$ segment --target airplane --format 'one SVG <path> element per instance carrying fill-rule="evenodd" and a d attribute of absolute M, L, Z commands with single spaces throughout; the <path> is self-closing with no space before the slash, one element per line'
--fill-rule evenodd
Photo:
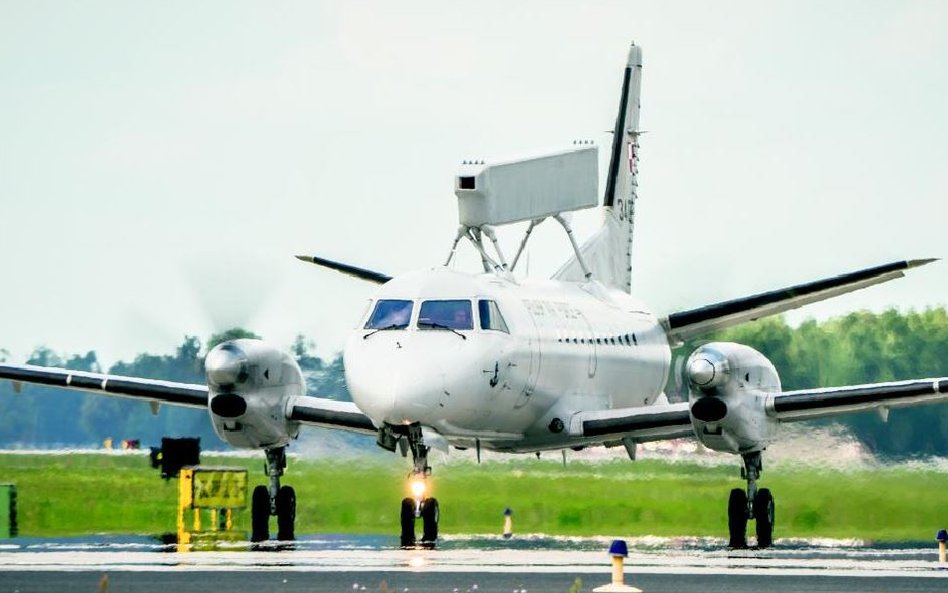
<path fill-rule="evenodd" d="M 276 517 L 278 541 L 295 539 L 296 493 L 281 481 L 286 465 L 286 449 L 305 426 L 319 426 L 375 436 L 380 447 L 412 458 L 411 496 L 401 500 L 401 545 L 417 545 L 416 522 L 422 522 L 421 545 L 438 540 L 439 502 L 427 494 L 430 450 L 454 448 L 523 453 L 602 446 L 623 447 L 634 460 L 637 443 L 690 436 L 710 449 L 741 456 L 745 486 L 731 491 L 728 503 L 729 547 L 746 548 L 748 522 L 754 520 L 758 548 L 772 545 L 776 506 L 770 489 L 758 487 L 764 449 L 777 438 L 780 424 L 872 409 L 928 404 L 948 400 L 948 377 L 783 392 L 778 372 L 764 354 L 739 343 L 711 342 L 697 348 L 683 365 L 688 401 L 671 404 L 663 391 L 672 369 L 672 352 L 686 341 L 716 331 L 905 276 L 905 272 L 936 260 L 926 259 L 898 261 L 801 284 L 658 316 L 632 295 L 631 254 L 637 192 L 642 51 L 633 42 L 625 64 L 601 206 L 601 228 L 579 246 L 565 217 L 546 206 L 521 212 L 518 219 L 531 221 L 516 256 L 509 264 L 497 243 L 493 224 L 462 224 L 445 263 L 396 276 L 307 254 L 297 258 L 378 285 L 378 290 L 344 346 L 345 380 L 353 402 L 340 402 L 308 393 L 301 370 L 291 355 L 259 339 L 238 339 L 219 344 L 205 355 L 206 384 L 190 384 L 17 364 L 0 363 L 0 379 L 58 387 L 165 404 L 207 409 L 217 435 L 233 447 L 264 451 L 269 485 L 254 488 L 251 501 L 252 542 L 268 540 L 271 517 Z M 516 278 L 513 274 L 533 227 L 551 218 L 563 226 L 574 252 L 551 279 Z M 478 190 L 484 163 L 466 163 L 455 180 L 458 199 Z M 461 240 L 472 244 L 484 268 L 475 272 L 459 271 L 450 265 Z M 524 192 L 556 192 L 532 177 L 517 182 Z M 559 156 L 595 162 L 587 145 Z"/>

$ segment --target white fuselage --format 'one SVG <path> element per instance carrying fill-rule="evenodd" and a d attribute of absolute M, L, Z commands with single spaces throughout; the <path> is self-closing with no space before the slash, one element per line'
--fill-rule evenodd
<path fill-rule="evenodd" d="M 436 430 L 455 446 L 471 446 L 477 441 L 488 449 L 524 451 L 563 445 L 570 417 L 577 412 L 653 405 L 661 395 L 669 371 L 670 353 L 667 337 L 657 318 L 629 295 L 594 282 L 582 284 L 549 280 L 518 282 L 492 274 L 472 275 L 442 267 L 403 275 L 383 285 L 347 343 L 344 354 L 346 380 L 354 402 L 377 424 L 420 424 Z M 423 301 L 470 301 L 474 318 L 469 329 L 451 330 L 418 322 Z M 379 301 L 411 301 L 411 318 L 397 329 L 369 329 L 365 327 Z M 502 329 L 481 329 L 487 325 L 481 301 L 495 302 L 503 320 Z"/>

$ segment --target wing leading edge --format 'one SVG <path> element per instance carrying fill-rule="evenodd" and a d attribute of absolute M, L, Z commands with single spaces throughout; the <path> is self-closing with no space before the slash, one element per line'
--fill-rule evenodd
<path fill-rule="evenodd" d="M 933 259 L 920 259 L 895 262 L 806 283 L 671 314 L 663 320 L 671 343 L 679 343 L 706 333 L 771 315 L 777 314 L 809 304 L 898 278 L 903 277 L 906 270 L 922 266 L 937 260 Z"/>

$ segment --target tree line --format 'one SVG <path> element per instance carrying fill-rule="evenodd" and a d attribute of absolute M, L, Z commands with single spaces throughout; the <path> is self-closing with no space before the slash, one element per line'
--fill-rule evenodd
<path fill-rule="evenodd" d="M 109 437 L 117 443 L 124 439 L 138 439 L 143 447 L 160 445 L 161 437 L 200 437 L 203 449 L 227 449 L 226 445 L 214 433 L 206 410 L 161 405 L 156 416 L 146 402 L 26 384 L 18 395 L 9 381 L 0 381 L 0 448 L 17 448 L 98 447 Z M 171 355 L 141 354 L 131 361 L 119 361 L 107 369 L 102 368 L 94 351 L 81 355 L 63 356 L 45 346 L 37 348 L 26 362 L 35 365 L 59 367 L 76 370 L 190 383 L 204 383 L 203 354 L 224 340 L 258 336 L 244 329 L 234 329 L 212 336 L 204 345 L 197 337 L 187 336 Z M 289 349 L 299 363 L 307 383 L 307 392 L 341 400 L 351 400 L 345 386 L 341 354 L 327 361 L 313 354 L 314 345 L 299 335 Z"/>
<path fill-rule="evenodd" d="M 781 317 L 771 317 L 718 332 L 712 339 L 742 343 L 757 349 L 772 361 L 780 375 L 783 389 L 787 390 L 948 376 L 948 314 L 944 307 L 904 313 L 891 309 L 878 313 L 859 311 L 822 322 L 807 320 L 794 329 Z M 874 453 L 884 456 L 901 458 L 913 456 L 948 455 L 948 403 L 908 408 L 892 409 L 885 420 L 875 411 L 851 414 L 814 422 L 825 424 L 836 422 L 848 427 L 855 436 Z M 698 344 L 694 342 L 681 349 L 685 356 Z"/>
<path fill-rule="evenodd" d="M 793 328 L 781 317 L 773 317 L 725 330 L 698 342 L 689 343 L 674 351 L 676 359 L 687 357 L 699 344 L 713 340 L 735 341 L 758 349 L 776 365 L 784 390 L 876 382 L 948 375 L 948 312 L 942 307 L 919 311 L 858 312 L 820 322 L 809 320 Z M 159 443 L 162 436 L 200 436 L 204 448 L 226 448 L 213 432 L 205 410 L 161 406 L 156 417 L 146 403 L 37 386 L 27 386 L 17 395 L 9 381 L 0 382 L 0 447 L 72 447 L 100 445 L 105 438 L 140 440 L 143 446 Z M 883 456 L 948 455 L 948 404 L 891 410 L 886 421 L 876 412 L 860 413 L 817 422 L 841 422 L 871 450 Z M 172 355 L 141 354 L 131 361 L 122 361 L 102 370 L 94 350 L 81 355 L 61 355 L 47 347 L 37 348 L 26 362 L 30 364 L 203 384 L 203 353 L 226 339 L 257 336 L 241 328 L 212 336 L 204 345 L 198 338 L 188 335 Z M 303 370 L 309 393 L 341 400 L 350 400 L 345 384 L 341 354 L 327 360 L 313 354 L 313 344 L 300 335 L 289 349 Z M 667 390 L 671 399 L 680 396 L 681 384 L 674 369 Z"/>

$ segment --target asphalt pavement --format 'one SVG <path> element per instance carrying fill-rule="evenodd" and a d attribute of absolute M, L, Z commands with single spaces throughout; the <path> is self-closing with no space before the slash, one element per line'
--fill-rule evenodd
<path fill-rule="evenodd" d="M 177 572 L 167 571 L 21 571 L 4 572 L 0 568 L 0 592 L 7 593 L 304 593 L 359 593 L 363 591 L 385 593 L 529 593 L 552 592 L 572 593 L 587 592 L 610 581 L 608 573 L 540 572 L 506 573 L 450 572 L 309 572 L 289 571 L 233 572 L 182 570 Z M 899 576 L 876 577 L 866 576 L 777 575 L 747 574 L 645 574 L 626 580 L 647 593 L 717 593 L 804 592 L 914 593 L 948 591 L 948 572 L 943 577 Z"/>

